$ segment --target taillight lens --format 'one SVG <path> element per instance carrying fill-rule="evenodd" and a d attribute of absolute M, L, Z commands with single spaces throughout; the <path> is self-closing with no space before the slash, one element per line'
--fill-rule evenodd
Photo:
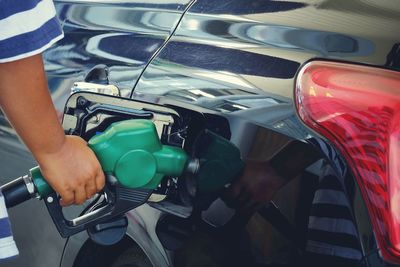
<path fill-rule="evenodd" d="M 297 111 L 304 123 L 315 131 L 329 140 L 345 157 L 356 178 L 369 211 L 376 237 L 382 254 L 385 259 L 392 262 L 400 263 L 400 98 L 400 73 L 372 67 L 341 63 L 320 61 L 315 61 L 305 65 L 299 73 L 296 81 L 295 98 Z"/>

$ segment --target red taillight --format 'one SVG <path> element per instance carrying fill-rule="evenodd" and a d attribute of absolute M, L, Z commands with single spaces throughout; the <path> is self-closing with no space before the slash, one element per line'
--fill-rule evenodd
<path fill-rule="evenodd" d="M 400 263 L 400 98 L 400 73 L 383 69 L 342 63 L 315 61 L 304 66 L 297 77 L 295 95 L 296 107 L 299 115 L 305 124 L 330 141 L 345 157 L 356 178 L 368 208 L 377 240 L 382 254 L 385 259 L 392 262 Z"/>

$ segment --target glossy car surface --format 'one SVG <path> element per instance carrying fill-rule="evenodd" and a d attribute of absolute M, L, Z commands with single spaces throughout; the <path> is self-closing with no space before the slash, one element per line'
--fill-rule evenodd
<path fill-rule="evenodd" d="M 311 135 L 320 138 L 304 126 L 296 115 L 293 102 L 295 77 L 301 66 L 313 59 L 325 59 L 359 63 L 399 70 L 399 5 L 394 1 L 248 1 L 201 0 L 197 1 L 143 1 L 62 1 L 56 5 L 66 33 L 64 40 L 46 54 L 50 84 L 60 84 L 52 87 L 55 91 L 65 92 L 66 82 L 82 79 L 89 69 L 98 64 L 105 64 L 109 69 L 109 83 L 117 85 L 124 96 L 156 103 L 164 103 L 168 97 L 183 102 L 185 107 L 199 107 L 220 113 L 229 120 L 230 138 L 241 150 L 243 158 L 268 159 L 290 140 L 303 140 Z M 295 257 L 296 253 L 289 253 L 294 244 L 289 242 L 264 220 L 255 214 L 248 222 L 246 229 L 250 237 L 250 246 L 260 252 L 261 262 L 280 262 L 288 264 L 296 262 L 293 257 L 282 261 L 283 255 Z M 174 253 L 163 248 L 154 232 L 154 222 L 161 213 L 148 207 L 142 207 L 130 213 L 133 222 L 140 218 L 141 228 L 131 222 L 128 233 L 142 248 L 155 267 L 172 265 Z M 275 201 L 280 209 L 296 227 L 302 236 L 306 231 L 306 213 L 313 190 L 307 193 L 306 188 L 312 186 L 312 179 L 296 179 L 277 194 Z M 354 190 L 349 196 L 363 254 L 362 264 L 381 265 L 375 241 L 366 210 L 355 182 Z M 64 256 L 63 266 L 69 266 L 80 248 L 76 245 L 71 245 Z M 319 176 L 323 170 L 314 166 L 308 175 Z M 326 155 L 334 169 L 341 168 L 337 160 Z"/>
<path fill-rule="evenodd" d="M 391 266 L 380 254 L 368 213 L 357 182 L 343 158 L 329 152 L 338 150 L 329 142 L 305 126 L 297 116 L 294 103 L 295 76 L 303 65 L 316 59 L 353 63 L 400 71 L 400 6 L 396 0 L 377 1 L 369 0 L 344 1 L 339 0 L 292 1 L 248 0 L 196 0 L 106 1 L 62 0 L 55 3 L 66 37 L 45 53 L 46 69 L 54 100 L 61 112 L 74 81 L 114 84 L 121 90 L 121 96 L 161 104 L 174 103 L 188 109 L 224 117 L 228 122 L 228 138 L 240 149 L 243 159 L 269 159 L 293 140 L 317 140 L 314 144 L 308 143 L 310 149 L 317 147 L 320 160 L 305 170 L 301 176 L 293 180 L 276 194 L 274 202 L 292 225 L 296 236 L 289 237 L 264 218 L 260 212 L 253 214 L 236 232 L 247 236 L 232 240 L 234 249 L 223 242 L 208 254 L 216 253 L 215 266 L 237 265 L 260 266 L 319 264 L 321 259 L 304 259 L 311 203 L 317 187 L 318 179 L 324 172 L 322 165 L 327 163 L 352 190 L 346 193 L 351 212 L 350 220 L 356 227 L 361 257 L 356 260 L 359 266 Z M 147 204 L 128 213 L 129 225 L 126 239 L 119 245 L 109 249 L 99 248 L 90 241 L 85 232 L 72 237 L 67 242 L 61 263 L 62 267 L 85 266 L 85 258 L 98 258 L 97 266 L 117 266 L 130 254 L 142 259 L 135 263 L 140 266 L 184 266 L 188 251 L 166 248 L 156 230 L 158 221 L 167 214 Z M 207 247 L 214 242 L 214 231 L 199 229 L 180 241 L 193 251 L 192 256 L 201 262 L 203 254 L 199 253 L 195 245 Z M 217 228 L 230 219 L 229 211 L 220 200 L 203 214 L 203 219 Z M 92 68 L 101 69 L 107 68 L 107 76 L 95 74 L 87 75 Z M 329 266 L 345 266 L 330 257 L 321 260 Z M 223 127 L 209 123 L 209 130 L 224 133 Z"/>

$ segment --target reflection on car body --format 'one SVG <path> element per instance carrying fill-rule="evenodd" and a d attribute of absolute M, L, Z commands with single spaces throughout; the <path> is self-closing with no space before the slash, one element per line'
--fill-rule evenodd
<path fill-rule="evenodd" d="M 110 247 L 102 247 L 91 241 L 86 233 L 80 233 L 67 240 L 60 267 L 103 266 L 235 266 L 392 266 L 400 261 L 391 262 L 382 255 L 363 195 L 349 163 L 332 143 L 303 124 L 297 115 L 294 103 L 295 76 L 305 64 L 316 59 L 369 65 L 381 69 L 400 71 L 399 35 L 400 9 L 397 1 L 336 1 L 202 0 L 143 1 L 139 0 L 107 1 L 55 0 L 56 7 L 64 28 L 65 38 L 45 53 L 48 80 L 56 106 L 62 110 L 74 83 L 83 81 L 118 88 L 120 96 L 175 108 L 182 116 L 182 124 L 187 126 L 174 133 L 175 143 L 187 148 L 195 147 L 195 133 L 207 130 L 227 139 L 239 149 L 243 160 L 249 162 L 267 162 L 278 155 L 282 170 L 290 171 L 293 179 L 274 195 L 273 204 L 264 203 L 256 209 L 242 209 L 242 204 L 251 203 L 252 194 L 227 197 L 226 192 L 233 188 L 262 188 L 263 180 L 233 180 L 216 193 L 196 198 L 195 186 L 187 178 L 184 191 L 176 181 L 176 188 L 170 187 L 169 195 L 163 201 L 145 204 L 127 213 L 129 223 L 127 233 L 121 242 Z M 1 130 L 12 143 L 16 143 L 7 123 L 3 120 Z M 305 168 L 295 171 L 299 163 L 312 157 Z M 279 156 L 280 152 L 295 147 L 285 156 Z M 158 193 L 165 189 L 163 183 Z M 22 152 L 19 158 L 27 157 Z"/>

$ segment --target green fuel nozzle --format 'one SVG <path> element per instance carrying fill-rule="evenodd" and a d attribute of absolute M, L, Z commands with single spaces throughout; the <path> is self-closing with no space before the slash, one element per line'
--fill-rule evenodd
<path fill-rule="evenodd" d="M 161 144 L 154 124 L 148 120 L 128 120 L 112 124 L 105 132 L 91 138 L 88 143 L 100 162 L 104 172 L 115 176 L 119 183 L 128 188 L 140 188 L 153 189 L 157 188 L 161 180 L 165 176 L 179 176 L 184 171 L 188 161 L 188 157 L 185 151 L 181 148 Z"/>
<path fill-rule="evenodd" d="M 114 123 L 108 127 L 105 131 L 94 136 L 89 140 L 88 145 L 95 153 L 105 173 L 115 178 L 122 186 L 132 189 L 138 188 L 151 189 L 156 189 L 164 176 L 179 176 L 187 169 L 192 172 L 196 171 L 196 160 L 189 160 L 185 151 L 181 148 L 161 144 L 154 123 L 148 120 L 135 119 L 137 120 L 128 120 Z M 35 186 L 37 194 L 43 199 L 53 191 L 44 178 L 41 173 L 39 167 L 35 167 L 30 170 L 30 175 Z"/>
<path fill-rule="evenodd" d="M 100 208 L 93 203 L 93 210 L 89 210 L 87 214 L 71 220 L 65 218 L 58 200 L 59 196 L 49 185 L 44 178 L 38 167 L 32 168 L 29 174 L 13 181 L 1 187 L 8 207 L 12 207 L 33 197 L 38 197 L 43 199 L 58 230 L 63 237 L 67 237 L 84 230 L 101 222 L 111 221 L 122 216 L 128 211 L 147 202 L 153 190 L 157 188 L 164 176 L 177 177 L 187 170 L 195 171 L 199 168 L 196 160 L 190 160 L 186 152 L 182 148 L 162 144 L 158 136 L 155 125 L 152 121 L 140 119 L 132 119 L 113 123 L 105 131 L 94 136 L 89 140 L 88 145 L 94 152 L 98 159 L 104 172 L 108 178 L 102 193 L 105 197 L 106 203 Z"/>
<path fill-rule="evenodd" d="M 32 197 L 38 197 L 43 199 L 57 229 L 62 237 L 68 237 L 81 231 L 92 228 L 96 225 L 112 222 L 123 217 L 125 213 L 147 202 L 154 189 L 157 189 L 164 176 L 179 177 L 186 172 L 192 173 L 200 195 L 213 194 L 233 180 L 240 172 L 244 165 L 240 157 L 240 151 L 232 143 L 218 135 L 208 131 L 204 132 L 196 143 L 197 151 L 194 160 L 190 158 L 182 148 L 162 144 L 152 121 L 143 119 L 134 119 L 112 123 L 104 132 L 96 134 L 89 140 L 88 145 L 94 152 L 98 159 L 107 178 L 107 182 L 101 194 L 105 202 L 100 205 L 92 201 L 84 214 L 71 220 L 65 218 L 57 193 L 51 188 L 44 178 L 38 167 L 32 168 L 29 174 L 13 181 L 1 187 L 8 207 L 14 206 Z"/>

